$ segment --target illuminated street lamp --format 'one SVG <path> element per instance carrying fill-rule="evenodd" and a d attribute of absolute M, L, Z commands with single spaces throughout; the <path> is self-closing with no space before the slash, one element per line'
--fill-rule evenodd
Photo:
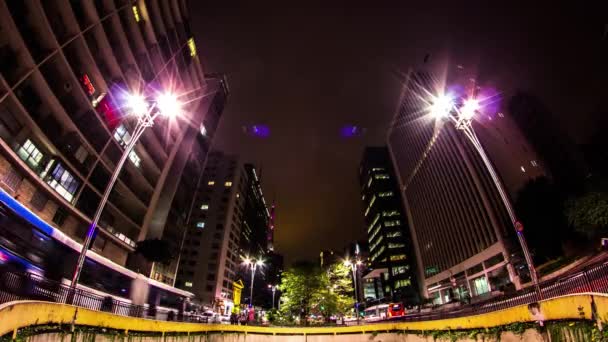
<path fill-rule="evenodd" d="M 351 268 L 353 277 L 354 288 L 355 306 L 357 321 L 359 321 L 359 313 L 358 302 L 357 281 L 357 275 L 356 277 L 357 270 L 360 265 L 362 265 L 362 261 L 358 260 L 354 263 L 347 259 L 344 261 L 344 265 Z"/>
<path fill-rule="evenodd" d="M 539 294 L 538 279 L 531 255 L 525 238 L 523 234 L 523 226 L 517 218 L 504 186 L 501 181 L 474 130 L 472 124 L 473 119 L 481 107 L 479 100 L 473 98 L 465 99 L 459 107 L 449 95 L 442 95 L 433 99 L 429 110 L 430 114 L 438 120 L 448 120 L 452 122 L 457 129 L 463 131 L 476 149 L 492 179 L 498 191 L 515 230 L 531 276 L 532 281 Z"/>
<path fill-rule="evenodd" d="M 174 117 L 180 113 L 182 105 L 175 94 L 165 93 L 151 101 L 142 95 L 138 94 L 130 94 L 127 99 L 127 106 L 129 113 L 136 116 L 138 120 L 131 138 L 118 162 L 106 187 L 100 203 L 99 203 L 90 225 L 78 259 L 71 284 L 71 289 L 74 290 L 77 286 L 86 257 L 86 253 L 89 248 L 96 230 L 98 222 L 108 200 L 109 196 L 126 160 L 146 128 L 153 126 L 156 118 L 160 115 L 167 117 Z"/>
<path fill-rule="evenodd" d="M 264 263 L 262 259 L 260 258 L 256 260 L 245 257 L 242 264 L 250 268 L 251 272 L 251 276 L 250 297 L 250 307 L 253 307 L 252 302 L 253 297 L 253 293 L 254 279 L 256 271 L 258 267 L 263 267 Z"/>
<path fill-rule="evenodd" d="M 268 288 L 271 289 L 272 293 L 272 309 L 274 309 L 275 298 L 275 294 L 277 286 L 276 285 L 272 285 L 270 284 L 269 283 Z"/>

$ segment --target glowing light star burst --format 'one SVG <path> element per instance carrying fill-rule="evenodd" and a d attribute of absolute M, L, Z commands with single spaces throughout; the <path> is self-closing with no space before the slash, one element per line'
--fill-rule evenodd
<path fill-rule="evenodd" d="M 148 104 L 145 99 L 142 95 L 130 95 L 127 100 L 127 105 L 131 112 L 132 113 L 138 116 L 142 116 L 143 115 L 147 112 L 148 108 Z"/>
<path fill-rule="evenodd" d="M 170 93 L 166 93 L 160 95 L 157 99 L 157 106 L 162 115 L 169 117 L 173 117 L 177 115 L 181 112 L 181 104 L 178 99 L 176 95 Z"/>
<path fill-rule="evenodd" d="M 430 107 L 430 113 L 433 117 L 438 118 L 443 118 L 447 117 L 452 109 L 453 103 L 451 97 L 445 95 L 441 95 L 435 98 L 434 98 L 433 102 Z"/>
<path fill-rule="evenodd" d="M 464 119 L 469 120 L 473 118 L 479 109 L 480 108 L 480 104 L 478 100 L 474 99 L 469 99 L 464 102 L 464 103 L 461 109 L 460 110 L 460 114 Z"/>

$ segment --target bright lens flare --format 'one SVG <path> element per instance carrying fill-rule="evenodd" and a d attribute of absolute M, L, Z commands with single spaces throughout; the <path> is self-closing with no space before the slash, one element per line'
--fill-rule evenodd
<path fill-rule="evenodd" d="M 181 111 L 181 104 L 175 95 L 170 93 L 162 94 L 157 98 L 157 106 L 161 114 L 167 117 L 174 117 L 178 115 Z"/>
<path fill-rule="evenodd" d="M 460 114 L 464 119 L 469 120 L 473 118 L 480 107 L 479 101 L 474 99 L 469 99 L 464 102 L 464 103 L 461 109 L 460 110 Z"/>
<path fill-rule="evenodd" d="M 345 266 L 351 266 L 352 264 L 350 260 L 345 260 L 344 263 Z"/>
<path fill-rule="evenodd" d="M 435 98 L 430 108 L 430 113 L 433 117 L 438 118 L 443 118 L 447 117 L 452 109 L 453 105 L 452 99 L 448 96 L 442 95 Z"/>
<path fill-rule="evenodd" d="M 259 261 L 256 261 L 256 264 L 259 266 L 263 266 L 264 264 L 265 263 L 261 260 L 257 260 Z"/>
<path fill-rule="evenodd" d="M 145 99 L 142 95 L 130 95 L 128 98 L 127 102 L 127 106 L 128 106 L 132 114 L 134 114 L 138 116 L 142 116 L 147 112 L 148 108 L 148 104 Z"/>

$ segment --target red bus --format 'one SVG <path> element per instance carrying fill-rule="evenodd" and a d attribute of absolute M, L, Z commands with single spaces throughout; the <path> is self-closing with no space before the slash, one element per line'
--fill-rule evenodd
<path fill-rule="evenodd" d="M 388 318 L 393 317 L 405 316 L 405 311 L 404 306 L 402 303 L 390 303 L 388 307 L 387 314 Z"/>

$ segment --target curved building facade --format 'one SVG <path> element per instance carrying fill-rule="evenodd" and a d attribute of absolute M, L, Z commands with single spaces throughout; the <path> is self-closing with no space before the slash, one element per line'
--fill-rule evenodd
<path fill-rule="evenodd" d="M 11 0 L 0 3 L 0 186 L 39 217 L 77 241 L 82 241 L 101 196 L 119 159 L 131 137 L 137 120 L 125 108 L 125 94 L 138 92 L 150 95 L 160 90 L 175 92 L 184 104 L 183 116 L 169 119 L 159 117 L 152 128 L 147 129 L 129 157 L 100 220 L 100 228 L 91 249 L 123 267 L 139 240 L 161 237 L 167 224 L 168 212 L 185 165 L 183 153 L 189 154 L 197 134 L 202 134 L 206 113 L 210 104 L 200 100 L 206 91 L 206 81 L 188 22 L 188 11 L 185 0 L 151 0 L 147 1 L 99 0 L 71 1 Z M 170 284 L 173 279 L 157 279 Z"/>
<path fill-rule="evenodd" d="M 496 287 L 512 282 L 519 283 L 510 263 L 513 248 L 510 221 L 493 182 L 475 148 L 453 125 L 433 119 L 429 114 L 427 96 L 436 89 L 443 89 L 443 82 L 428 72 L 411 70 L 406 79 L 399 107 L 388 134 L 388 144 L 400 184 L 417 257 L 418 267 L 423 293 L 439 304 L 455 299 L 466 300 L 471 297 L 489 295 Z"/>

